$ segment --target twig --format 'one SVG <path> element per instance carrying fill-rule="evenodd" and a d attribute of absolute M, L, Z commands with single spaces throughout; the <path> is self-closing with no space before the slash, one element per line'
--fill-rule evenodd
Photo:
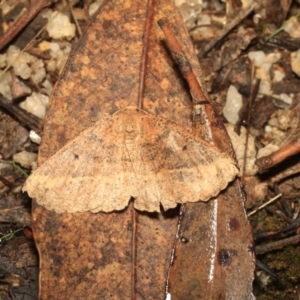
<path fill-rule="evenodd" d="M 272 242 L 265 244 L 256 246 L 255 249 L 256 255 L 263 254 L 272 251 L 272 250 L 281 249 L 286 246 L 299 243 L 300 241 L 300 234 L 294 236 L 277 241 Z"/>
<path fill-rule="evenodd" d="M 280 195 L 277 195 L 273 198 L 263 204 L 251 212 L 247 215 L 248 217 L 256 213 L 256 212 L 260 210 L 271 203 L 278 199 L 278 198 L 282 196 L 282 194 L 278 194 Z"/>
<path fill-rule="evenodd" d="M 260 80 L 261 79 L 257 80 L 256 80 L 254 84 L 251 84 L 251 90 L 248 105 L 248 109 L 247 121 L 245 146 L 244 157 L 244 161 L 242 169 L 242 177 L 246 173 L 247 159 L 248 146 L 250 133 L 250 124 L 253 101 L 257 96 L 259 90 Z M 255 74 L 255 66 L 252 62 L 251 78 L 251 82 L 252 82 Z"/>
<path fill-rule="evenodd" d="M 0 37 L 0 50 L 8 44 L 25 26 L 43 9 L 53 4 L 53 3 L 58 0 L 32 0 L 30 5 L 27 11 L 22 14 L 21 15 L 13 25 L 6 31 L 2 37 Z"/>
<path fill-rule="evenodd" d="M 255 241 L 256 241 L 269 238 L 277 237 L 284 234 L 287 234 L 296 230 L 300 227 L 300 217 L 298 217 L 298 218 L 292 221 L 293 222 L 289 224 L 285 227 L 275 231 L 270 231 L 266 232 L 262 231 L 256 232 L 254 235 Z"/>
<path fill-rule="evenodd" d="M 290 218 L 285 216 L 283 212 L 270 207 L 265 207 L 266 211 L 273 215 L 274 215 L 288 223 L 290 224 L 294 221 Z"/>
<path fill-rule="evenodd" d="M 289 157 L 294 155 L 300 152 L 300 142 L 299 140 L 295 140 L 282 148 L 269 155 L 258 158 L 255 163 L 259 166 L 260 171 L 266 170 L 278 164 Z"/>
<path fill-rule="evenodd" d="M 199 55 L 200 58 L 204 57 L 220 40 L 224 37 L 237 25 L 253 11 L 257 4 L 254 2 L 246 8 L 239 13 L 236 17 L 229 21 L 224 29 L 220 31 L 218 35 L 211 39 L 210 41 L 204 48 Z"/>
<path fill-rule="evenodd" d="M 10 101 L 1 95 L 0 96 L 0 106 L 8 111 L 22 126 L 27 127 L 33 130 L 39 134 L 41 134 L 43 123 L 42 119 L 38 118 L 38 117 L 26 111 L 20 107 L 15 105 Z"/>
<path fill-rule="evenodd" d="M 77 30 L 79 37 L 82 36 L 82 31 L 77 19 L 74 14 L 73 8 L 70 2 L 70 0 L 67 0 L 68 5 L 73 19 L 76 27 L 77 29 Z"/>
<path fill-rule="evenodd" d="M 176 63 L 179 67 L 184 77 L 187 81 L 189 85 L 194 103 L 194 105 L 204 102 L 208 101 L 198 82 L 196 77 L 193 72 L 190 64 L 174 34 L 167 19 L 168 18 L 163 18 L 158 21 L 158 24 L 161 28 L 164 34 L 172 53 L 172 55 Z"/>

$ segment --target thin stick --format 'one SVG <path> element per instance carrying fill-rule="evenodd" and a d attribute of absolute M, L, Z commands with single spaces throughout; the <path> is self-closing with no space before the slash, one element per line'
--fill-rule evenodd
<path fill-rule="evenodd" d="M 247 157 L 248 147 L 250 132 L 250 125 L 252 108 L 253 102 L 254 100 L 257 96 L 259 88 L 260 82 L 260 80 L 256 80 L 254 84 L 251 84 L 251 88 L 249 100 L 248 105 L 247 111 L 248 110 L 247 118 L 246 133 L 245 148 L 244 157 L 244 161 L 242 169 L 242 176 L 244 176 L 246 172 L 247 162 Z M 252 62 L 251 73 L 251 82 L 253 82 L 253 80 L 255 73 L 255 66 Z"/>
<path fill-rule="evenodd" d="M 144 32 L 143 43 L 143 47 L 141 60 L 139 74 L 139 81 L 138 102 L 138 108 L 141 109 L 143 108 L 143 104 L 142 102 L 145 83 L 146 71 L 147 56 L 149 45 L 149 36 L 151 32 L 153 22 L 154 18 L 154 14 L 155 0 L 148 0 L 147 11 L 146 22 Z"/>
<path fill-rule="evenodd" d="M 73 8 L 70 2 L 70 0 L 67 0 L 68 5 L 73 19 L 78 33 L 79 37 L 82 36 L 82 31 L 77 19 L 74 13 Z"/>
<path fill-rule="evenodd" d="M 219 41 L 224 37 L 238 24 L 252 12 L 257 5 L 258 4 L 254 2 L 254 3 L 248 6 L 248 7 L 241 11 L 239 13 L 236 17 L 229 21 L 224 29 L 220 31 L 218 35 L 210 40 L 210 42 L 205 46 L 203 51 L 200 53 L 200 57 L 204 57 L 218 42 Z"/>
<path fill-rule="evenodd" d="M 17 20 L 5 33 L 0 39 L 0 49 L 1 49 L 7 45 L 26 25 L 43 9 L 49 6 L 55 2 L 57 0 L 33 0 L 30 5 L 27 11 L 21 14 L 21 15 Z"/>
<path fill-rule="evenodd" d="M 132 207 L 132 260 L 131 279 L 131 299 L 134 300 L 136 299 L 136 255 L 137 247 L 136 249 L 137 237 L 137 218 L 138 214 L 134 208 L 133 205 L 133 203 L 131 203 Z"/>
<path fill-rule="evenodd" d="M 4 108 L 5 109 L 23 126 L 27 127 L 33 130 L 39 134 L 41 134 L 41 133 L 43 126 L 43 120 L 34 115 L 30 113 L 18 106 L 13 104 L 12 102 L 0 95 L 0 107 Z"/>
<path fill-rule="evenodd" d="M 277 241 L 272 242 L 265 244 L 259 245 L 255 247 L 255 253 L 258 255 L 260 255 L 274 250 L 281 249 L 286 246 L 299 244 L 298 243 L 300 242 L 300 235 L 297 235 L 290 237 Z"/>
<path fill-rule="evenodd" d="M 270 204 L 282 196 L 282 194 L 280 194 L 276 196 L 260 206 L 251 212 L 247 215 L 248 217 L 254 214 L 258 211 Z"/>
<path fill-rule="evenodd" d="M 160 26 L 164 34 L 167 41 L 173 57 L 175 61 L 179 67 L 184 77 L 187 81 L 189 85 L 193 99 L 196 102 L 200 103 L 204 101 L 208 101 L 197 80 L 192 70 L 192 68 L 179 43 L 167 19 L 168 18 L 163 18 L 158 21 L 158 25 Z"/>
<path fill-rule="evenodd" d="M 269 155 L 261 157 L 254 162 L 258 165 L 260 170 L 265 170 L 270 168 L 278 164 L 289 157 L 299 153 L 300 151 L 300 142 L 299 140 L 295 140 L 282 148 Z"/>

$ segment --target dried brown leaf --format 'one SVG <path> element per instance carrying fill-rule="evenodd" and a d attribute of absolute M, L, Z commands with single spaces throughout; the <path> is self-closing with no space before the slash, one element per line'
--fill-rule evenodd
<path fill-rule="evenodd" d="M 40 299 L 87 299 L 121 299 L 165 299 L 165 288 L 174 238 L 180 245 L 176 250 L 176 265 L 168 282 L 175 289 L 169 290 L 173 299 L 199 299 L 196 289 L 201 290 L 203 299 L 241 299 L 251 298 L 253 267 L 253 255 L 249 247 L 251 240 L 251 229 L 246 218 L 239 186 L 237 181 L 229 187 L 229 194 L 219 200 L 186 204 L 183 231 L 189 242 L 182 244 L 176 236 L 178 210 L 169 210 L 160 214 L 136 211 L 131 204 L 121 212 L 101 213 L 56 214 L 33 201 L 33 226 L 34 236 L 40 256 Z M 188 130 L 192 128 L 192 111 L 191 96 L 188 89 L 171 57 L 161 30 L 156 22 L 164 16 L 168 18 L 199 82 L 201 78 L 197 57 L 193 52 L 189 37 L 178 11 L 171 0 L 147 1 L 126 0 L 122 1 L 106 1 L 95 15 L 69 59 L 52 96 L 45 121 L 43 140 L 39 154 L 40 165 L 80 133 L 100 120 L 104 114 L 112 114 L 121 109 L 142 103 L 143 110 L 175 122 Z M 223 255 L 234 253 L 229 264 L 219 264 L 217 258 Z M 215 117 L 209 121 L 213 132 L 223 126 Z M 226 132 L 222 131 L 216 138 L 225 139 L 220 148 L 231 153 L 227 148 Z M 198 136 L 212 136 L 210 131 L 203 130 Z M 208 275 L 211 269 L 215 271 L 208 285 Z M 195 277 L 200 284 L 195 286 Z M 233 298 L 238 292 L 241 297 Z"/>

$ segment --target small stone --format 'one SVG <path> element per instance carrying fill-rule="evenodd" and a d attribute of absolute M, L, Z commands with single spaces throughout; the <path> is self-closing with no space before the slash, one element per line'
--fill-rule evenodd
<path fill-rule="evenodd" d="M 0 54 L 0 68 L 5 68 L 7 64 L 7 59 L 6 54 Z"/>
<path fill-rule="evenodd" d="M 285 76 L 285 73 L 279 70 L 274 70 L 273 81 L 275 82 L 279 82 L 283 80 Z"/>
<path fill-rule="evenodd" d="M 21 77 L 23 79 L 29 79 L 31 75 L 32 71 L 30 66 L 28 65 L 34 63 L 37 59 L 33 56 L 26 52 L 21 52 L 20 49 L 14 46 L 10 46 L 7 51 L 7 61 L 8 65 L 12 65 L 13 68 L 16 75 Z"/>
<path fill-rule="evenodd" d="M 44 52 L 50 49 L 50 43 L 47 41 L 42 41 L 38 46 L 41 51 Z"/>
<path fill-rule="evenodd" d="M 32 71 L 31 78 L 36 84 L 38 84 L 43 81 L 46 76 L 46 72 L 45 70 L 43 61 L 39 59 L 37 59 L 31 66 Z"/>
<path fill-rule="evenodd" d="M 1 76 L 0 85 L 0 94 L 1 94 L 9 100 L 12 100 L 13 96 L 12 98 L 11 84 L 12 86 L 12 77 L 10 72 L 6 72 Z"/>
<path fill-rule="evenodd" d="M 55 42 L 51 42 L 50 44 L 49 42 L 49 50 L 50 48 L 51 52 L 55 52 L 54 53 L 60 50 L 60 48 L 59 44 Z M 50 56 L 55 57 L 57 56 L 53 54 Z"/>
<path fill-rule="evenodd" d="M 294 16 L 292 17 L 284 23 L 283 28 L 283 30 L 289 34 L 292 38 L 300 38 L 300 23 L 298 19 Z"/>
<path fill-rule="evenodd" d="M 223 113 L 225 118 L 226 118 L 229 123 L 234 124 L 239 120 L 239 116 L 238 114 L 243 104 L 242 96 L 238 91 L 235 86 L 231 85 L 228 90 L 226 99 L 226 103 L 223 109 Z"/>
<path fill-rule="evenodd" d="M 89 11 L 88 9 L 89 16 L 92 16 L 97 10 L 100 6 L 102 4 L 103 0 L 97 0 L 97 1 L 93 3 L 89 6 Z"/>
<path fill-rule="evenodd" d="M 284 93 L 280 94 L 273 94 L 273 97 L 282 101 L 286 103 L 287 104 L 291 104 L 292 102 L 292 97 Z"/>
<path fill-rule="evenodd" d="M 69 17 L 66 15 L 60 12 L 53 12 L 50 17 L 47 24 L 46 29 L 50 37 L 57 40 L 64 39 L 70 40 L 74 38 L 76 29 L 75 25 L 71 23 Z"/>
<path fill-rule="evenodd" d="M 27 168 L 31 168 L 31 164 L 37 159 L 37 154 L 26 151 L 22 151 L 13 155 L 13 161 L 21 165 L 22 167 Z"/>
<path fill-rule="evenodd" d="M 53 85 L 52 84 L 47 78 L 42 84 L 42 85 L 44 88 L 42 89 L 43 93 L 47 94 L 49 97 L 51 94 L 53 89 Z"/>
<path fill-rule="evenodd" d="M 292 122 L 294 114 L 294 111 L 292 110 L 280 110 L 278 114 L 278 119 L 279 127 L 285 131 L 292 127 L 293 122 Z"/>
<path fill-rule="evenodd" d="M 260 83 L 259 89 L 259 93 L 264 95 L 268 95 L 272 94 L 271 88 L 271 84 L 270 81 L 266 80 L 262 80 Z"/>
<path fill-rule="evenodd" d="M 33 114 L 42 119 L 45 117 L 46 107 L 49 101 L 49 97 L 40 93 L 33 92 L 31 96 L 28 96 L 21 104 L 20 102 L 20 107 Z"/>
<path fill-rule="evenodd" d="M 265 132 L 268 133 L 272 132 L 272 127 L 273 126 L 267 125 L 265 127 Z"/>
<path fill-rule="evenodd" d="M 261 157 L 266 156 L 278 150 L 279 148 L 279 146 L 271 143 L 262 148 L 258 150 L 257 155 L 257 159 Z"/>
<path fill-rule="evenodd" d="M 17 76 L 13 75 L 15 76 L 12 76 L 12 90 L 11 88 L 13 99 L 17 99 L 31 94 L 31 89 L 21 81 L 19 80 Z"/>
<path fill-rule="evenodd" d="M 41 137 L 33 130 L 32 129 L 29 133 L 29 137 L 32 142 L 38 144 L 42 143 L 41 142 Z"/>
<path fill-rule="evenodd" d="M 266 56 L 264 52 L 262 51 L 251 51 L 253 52 L 249 52 L 248 55 L 249 59 L 253 62 L 256 67 L 260 67 L 264 61 L 265 60 L 265 56 Z"/>

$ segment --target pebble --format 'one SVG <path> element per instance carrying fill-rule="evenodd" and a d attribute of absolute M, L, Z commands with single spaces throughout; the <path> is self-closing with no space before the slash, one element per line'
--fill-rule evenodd
<path fill-rule="evenodd" d="M 5 68 L 7 64 L 7 59 L 6 54 L 0 54 L 0 68 Z"/>
<path fill-rule="evenodd" d="M 12 45 L 8 47 L 7 54 L 7 64 L 12 66 L 16 75 L 21 77 L 21 78 L 25 80 L 30 78 L 32 72 L 31 67 L 28 65 L 32 63 L 37 59 L 35 57 L 26 52 L 21 52 L 20 49 Z"/>
<path fill-rule="evenodd" d="M 46 29 L 48 33 L 51 38 L 59 40 L 64 39 L 70 40 L 74 38 L 75 36 L 76 29 L 75 25 L 71 23 L 69 17 L 66 15 L 60 12 L 52 12 L 51 16 L 50 17 L 46 26 Z"/>
<path fill-rule="evenodd" d="M 26 151 L 22 151 L 13 155 L 13 161 L 21 165 L 22 167 L 27 168 L 31 168 L 32 163 L 36 161 L 37 157 L 37 154 L 30 152 Z"/>
<path fill-rule="evenodd" d="M 283 30 L 289 34 L 292 38 L 300 38 L 300 23 L 298 19 L 294 16 L 292 17 L 284 23 L 283 28 Z"/>
<path fill-rule="evenodd" d="M 41 142 L 41 137 L 33 130 L 32 129 L 29 133 L 29 137 L 32 142 L 38 144 L 42 143 Z"/>
<path fill-rule="evenodd" d="M 257 154 L 257 158 L 259 158 L 263 156 L 266 156 L 278 150 L 279 148 L 279 146 L 271 143 L 262 148 L 258 150 Z"/>
<path fill-rule="evenodd" d="M 238 114 L 243 104 L 242 96 L 238 91 L 235 86 L 231 85 L 228 90 L 226 99 L 226 103 L 223 109 L 223 114 L 227 121 L 232 124 L 236 124 L 236 123 L 239 119 L 239 114 Z"/>
<path fill-rule="evenodd" d="M 3 74 L 0 79 L 0 93 L 9 100 L 12 100 L 13 96 L 12 98 L 11 84 L 12 86 L 12 77 L 10 72 L 7 72 Z"/>
<path fill-rule="evenodd" d="M 46 109 L 46 107 L 49 101 L 49 97 L 40 93 L 33 92 L 32 95 L 28 96 L 24 101 L 20 103 L 20 107 L 33 114 L 42 119 L 45 117 Z"/>
<path fill-rule="evenodd" d="M 248 55 L 249 59 L 253 62 L 256 67 L 260 67 L 264 61 L 265 60 L 265 56 L 266 56 L 264 52 L 262 51 L 251 51 L 253 52 L 249 52 Z"/>
<path fill-rule="evenodd" d="M 88 9 L 89 16 L 92 16 L 97 10 L 100 6 L 104 0 L 97 0 L 97 1 L 93 3 L 89 6 L 89 11 Z"/>
<path fill-rule="evenodd" d="M 264 129 L 266 133 L 268 133 L 272 132 L 272 126 L 268 125 L 266 125 Z"/>

